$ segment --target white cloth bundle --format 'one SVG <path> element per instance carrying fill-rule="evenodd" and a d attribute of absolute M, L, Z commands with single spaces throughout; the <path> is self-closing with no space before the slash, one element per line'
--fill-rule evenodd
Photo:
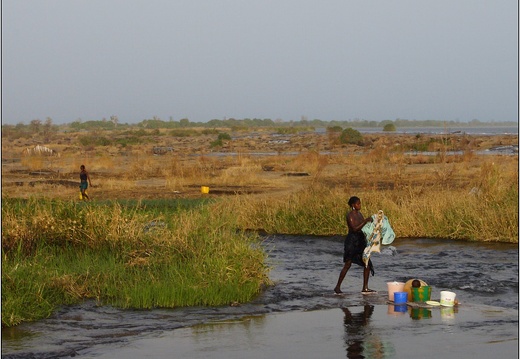
<path fill-rule="evenodd" d="M 389 245 L 395 240 L 395 234 L 389 223 L 388 219 L 384 214 L 382 210 L 379 210 L 377 214 L 372 215 L 373 222 L 366 223 L 362 230 L 367 239 L 367 245 L 364 250 L 362 258 L 366 268 L 368 266 L 370 255 L 374 252 L 380 252 L 381 243 L 384 245 Z"/>

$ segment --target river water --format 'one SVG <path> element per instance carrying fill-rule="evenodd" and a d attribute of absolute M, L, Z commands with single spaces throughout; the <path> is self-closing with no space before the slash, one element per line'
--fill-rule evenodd
<path fill-rule="evenodd" d="M 398 127 L 395 132 L 390 133 L 405 134 L 457 134 L 480 135 L 518 135 L 518 126 L 473 126 L 475 127 L 467 126 L 449 126 L 445 127 L 414 127 L 402 128 Z M 383 131 L 382 128 L 357 128 L 358 131 L 362 133 L 389 133 Z"/>
<path fill-rule="evenodd" d="M 343 283 L 344 296 L 334 296 L 333 291 L 342 263 L 343 237 L 266 236 L 263 241 L 272 269 L 270 276 L 275 284 L 251 302 L 234 306 L 144 310 L 122 310 L 108 306 L 99 307 L 91 301 L 61 309 L 48 319 L 2 330 L 2 358 L 58 358 L 75 356 L 85 358 L 229 358 L 324 357 L 374 358 L 439 357 L 438 348 L 449 348 L 449 354 L 443 353 L 443 358 L 486 358 L 492 355 L 508 358 L 518 356 L 518 245 L 474 243 L 428 239 L 399 239 L 372 256 L 376 276 L 371 276 L 369 286 L 380 293 L 362 297 L 362 268 L 353 264 Z M 432 299 L 439 299 L 441 289 L 455 292 L 461 304 L 455 308 L 407 308 L 403 311 L 387 302 L 386 283 L 390 281 L 405 281 L 412 278 L 422 279 L 432 287 Z"/>

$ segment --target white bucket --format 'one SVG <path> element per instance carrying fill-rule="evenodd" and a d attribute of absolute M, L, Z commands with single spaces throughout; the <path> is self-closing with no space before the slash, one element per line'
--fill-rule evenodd
<path fill-rule="evenodd" d="M 387 282 L 388 294 L 388 298 L 390 301 L 394 301 L 394 293 L 397 292 L 403 292 L 404 290 L 405 283 L 395 281 L 393 282 Z"/>
<path fill-rule="evenodd" d="M 441 291 L 440 294 L 440 305 L 449 307 L 454 306 L 456 294 L 452 292 L 448 291 Z"/>

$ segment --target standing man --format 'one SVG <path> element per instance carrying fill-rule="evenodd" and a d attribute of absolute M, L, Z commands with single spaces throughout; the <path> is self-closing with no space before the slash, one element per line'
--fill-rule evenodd
<path fill-rule="evenodd" d="M 376 293 L 376 291 L 368 288 L 369 273 L 370 274 L 374 275 L 373 266 L 370 259 L 366 267 L 362 259 L 363 251 L 367 245 L 367 241 L 365 235 L 362 231 L 363 226 L 367 223 L 373 221 L 372 217 L 364 218 L 360 211 L 361 209 L 361 201 L 358 197 L 354 196 L 349 199 L 348 204 L 351 208 L 351 211 L 346 216 L 348 228 L 348 234 L 344 242 L 344 255 L 343 257 L 344 265 L 340 273 L 336 287 L 335 286 L 334 291 L 337 295 L 343 293 L 340 288 L 343 281 L 352 263 L 359 265 L 364 267 L 363 276 L 363 285 L 361 293 L 364 294 L 369 294 Z"/>
<path fill-rule="evenodd" d="M 89 185 L 92 186 L 89 174 L 86 170 L 84 165 L 80 165 L 80 189 L 83 200 L 84 199 L 90 200 L 86 192 L 87 189 Z"/>

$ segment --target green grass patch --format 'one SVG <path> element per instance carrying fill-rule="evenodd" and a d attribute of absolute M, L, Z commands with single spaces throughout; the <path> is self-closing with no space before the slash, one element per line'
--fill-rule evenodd
<path fill-rule="evenodd" d="M 226 305 L 232 302 L 245 302 L 251 300 L 268 282 L 265 254 L 258 244 L 259 237 L 237 231 L 232 215 L 213 212 L 206 204 L 199 203 L 197 208 L 189 208 L 193 203 L 184 207 L 177 203 L 176 212 L 168 214 L 169 202 L 155 202 L 156 206 L 143 207 L 113 202 L 102 205 L 78 204 L 71 202 L 40 200 L 14 200 L 5 198 L 2 207 L 2 326 L 8 326 L 47 317 L 60 305 L 76 303 L 91 297 L 100 303 L 126 308 L 148 309 L 152 308 L 203 305 Z M 151 227 L 147 226 L 160 212 L 166 225 Z"/>

